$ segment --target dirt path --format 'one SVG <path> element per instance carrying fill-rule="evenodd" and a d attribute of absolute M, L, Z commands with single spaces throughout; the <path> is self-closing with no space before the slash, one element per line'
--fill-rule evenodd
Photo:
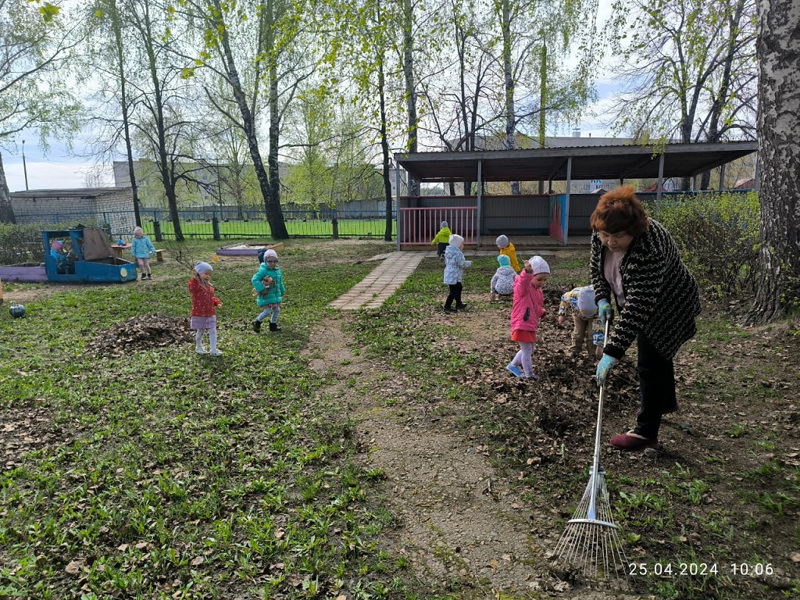
<path fill-rule="evenodd" d="M 537 538 L 537 525 L 552 515 L 533 513 L 528 504 L 516 497 L 497 475 L 484 448 L 474 442 L 437 427 L 438 417 L 425 407 L 413 402 L 415 384 L 407 378 L 352 352 L 341 324 L 348 316 L 340 314 L 337 318 L 327 320 L 312 334 L 308 352 L 312 368 L 333 382 L 324 392 L 349 401 L 369 467 L 381 469 L 386 477 L 383 492 L 398 522 L 398 527 L 389 541 L 393 551 L 406 556 L 418 576 L 431 583 L 458 582 L 475 593 L 468 594 L 473 598 L 539 597 L 540 593 L 563 598 L 606 598 L 622 596 L 587 590 L 572 590 L 569 584 L 553 576 L 547 554 L 557 540 Z"/>

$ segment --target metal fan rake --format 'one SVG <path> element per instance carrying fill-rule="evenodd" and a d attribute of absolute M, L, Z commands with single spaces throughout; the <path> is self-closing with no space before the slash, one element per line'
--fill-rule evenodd
<path fill-rule="evenodd" d="M 618 526 L 614 522 L 605 477 L 605 473 L 600 464 L 600 455 L 603 407 L 606 390 L 605 384 L 600 387 L 593 463 L 590 479 L 582 498 L 571 519 L 568 522 L 555 550 L 555 556 L 578 569 L 584 577 L 592 579 L 607 579 L 627 576 L 628 563 L 620 539 Z M 606 319 L 605 334 L 607 340 L 609 332 L 609 323 L 611 319 Z"/>

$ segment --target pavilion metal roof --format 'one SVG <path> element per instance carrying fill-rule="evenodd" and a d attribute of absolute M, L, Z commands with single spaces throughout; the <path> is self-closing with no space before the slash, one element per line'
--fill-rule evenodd
<path fill-rule="evenodd" d="M 567 181 L 567 167 L 571 157 L 570 180 L 658 178 L 660 158 L 664 154 L 663 177 L 691 177 L 757 151 L 759 146 L 755 140 L 723 143 L 667 144 L 659 147 L 630 145 L 591 146 L 469 152 L 397 153 L 394 160 L 419 181 L 478 181 L 478 166 L 480 162 L 482 181 Z"/>

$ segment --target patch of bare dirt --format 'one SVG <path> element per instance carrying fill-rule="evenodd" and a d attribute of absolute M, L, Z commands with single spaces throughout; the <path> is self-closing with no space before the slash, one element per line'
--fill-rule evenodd
<path fill-rule="evenodd" d="M 496 598 L 503 594 L 531 595 L 543 593 L 564 598 L 593 598 L 626 597 L 618 592 L 574 588 L 552 570 L 548 554 L 556 544 L 546 524 L 552 520 L 551 510 L 532 508 L 494 467 L 486 445 L 461 434 L 435 412 L 435 407 L 414 402 L 417 384 L 406 376 L 351 352 L 349 339 L 340 326 L 345 314 L 322 323 L 312 334 L 306 354 L 314 371 L 333 376 L 326 392 L 350 402 L 357 424 L 357 433 L 365 450 L 364 461 L 372 468 L 382 469 L 386 477 L 382 490 L 399 523 L 387 542 L 395 552 L 407 557 L 414 570 L 432 585 L 455 581 L 474 591 L 473 598 Z M 558 431 L 569 422 L 555 405 L 543 419 Z M 519 385 L 507 378 L 498 386 L 523 392 Z"/>
<path fill-rule="evenodd" d="M 59 290 L 58 286 L 38 285 L 34 287 L 27 287 L 21 288 L 16 286 L 11 289 L 4 289 L 3 302 L 0 307 L 7 307 L 15 303 L 23 305 L 30 302 L 40 302 Z"/>

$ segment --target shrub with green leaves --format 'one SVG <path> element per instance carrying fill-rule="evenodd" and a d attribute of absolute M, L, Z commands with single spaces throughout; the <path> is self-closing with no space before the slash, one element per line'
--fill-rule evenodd
<path fill-rule="evenodd" d="M 649 213 L 667 228 L 683 251 L 683 259 L 706 292 L 719 297 L 734 295 L 753 291 L 758 265 L 758 248 L 760 237 L 760 208 L 758 195 L 754 193 L 742 194 L 723 193 L 717 194 L 689 195 L 648 203 Z"/>
<path fill-rule="evenodd" d="M 0 223 L 0 264 L 10 265 L 34 262 L 38 263 L 44 261 L 44 251 L 42 242 L 41 225 L 35 224 L 12 224 Z"/>

